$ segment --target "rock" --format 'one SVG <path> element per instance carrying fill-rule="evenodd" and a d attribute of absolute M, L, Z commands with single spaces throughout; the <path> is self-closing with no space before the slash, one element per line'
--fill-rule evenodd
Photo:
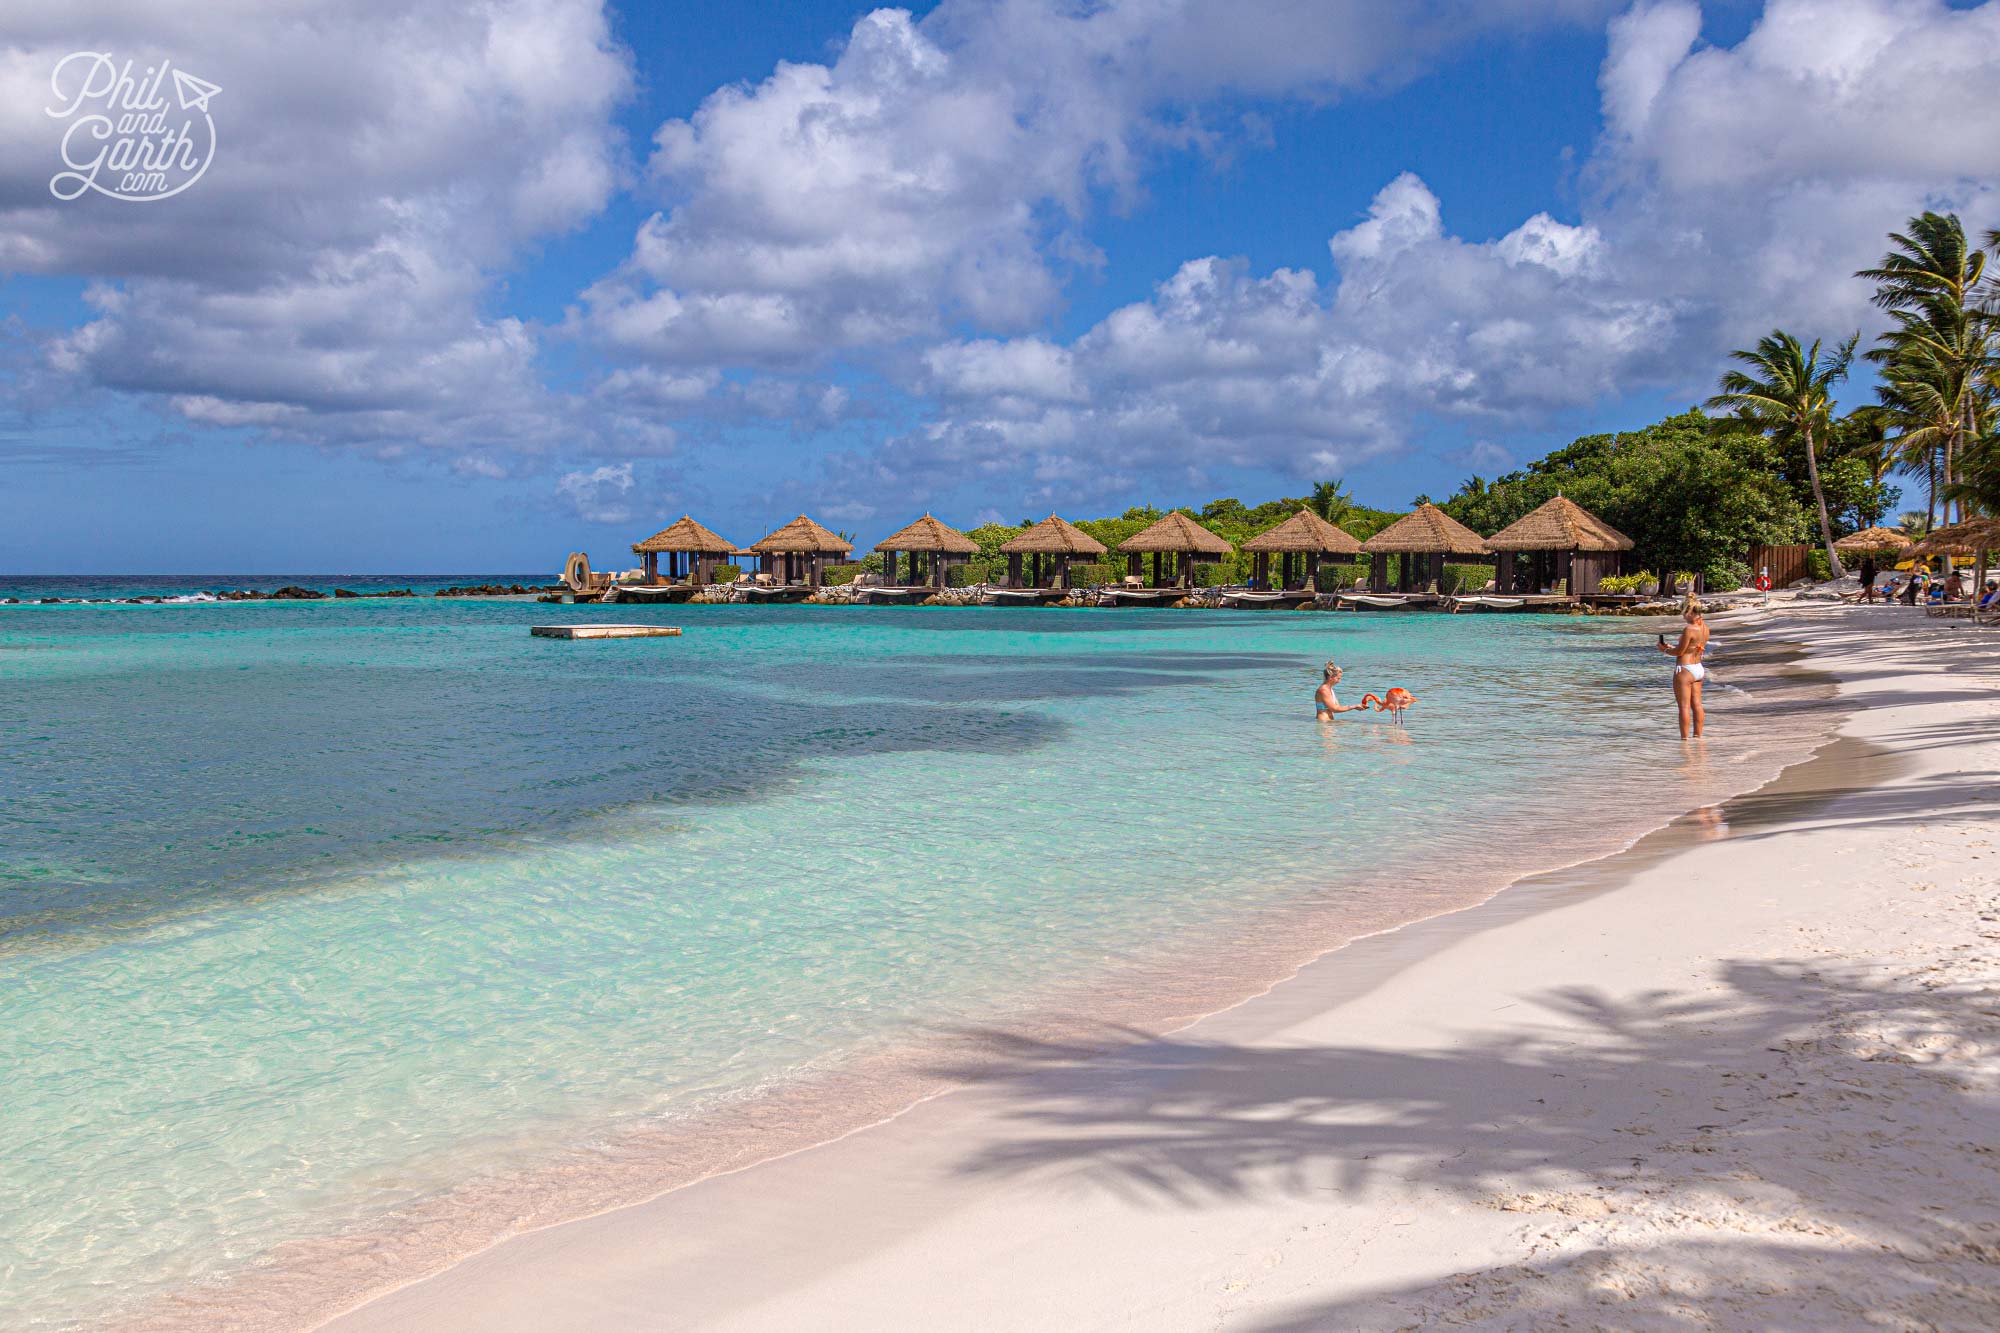
<path fill-rule="evenodd" d="M 326 598 L 326 594 L 296 585 L 287 585 L 276 590 L 268 595 L 271 600 L 322 600 Z"/>
<path fill-rule="evenodd" d="M 536 585 L 531 587 L 516 583 L 510 585 L 490 584 L 454 586 L 441 589 L 434 593 L 434 597 L 464 597 L 517 596 L 548 593 L 561 593 L 569 590 L 561 584 Z"/>

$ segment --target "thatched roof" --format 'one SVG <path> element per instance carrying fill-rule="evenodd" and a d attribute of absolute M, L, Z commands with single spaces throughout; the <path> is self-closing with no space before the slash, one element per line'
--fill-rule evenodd
<path fill-rule="evenodd" d="M 1491 551 L 1570 551 L 1603 552 L 1630 550 L 1634 545 L 1633 540 L 1567 498 L 1557 495 L 1485 541 Z"/>
<path fill-rule="evenodd" d="M 965 555 L 977 554 L 980 548 L 977 543 L 960 532 L 940 522 L 927 513 L 922 517 L 891 536 L 876 544 L 876 551 L 923 552 L 940 552 Z"/>
<path fill-rule="evenodd" d="M 802 515 L 747 548 L 751 553 L 814 553 L 846 555 L 852 551 L 852 545 L 806 516 Z"/>
<path fill-rule="evenodd" d="M 1048 518 L 1034 525 L 1018 536 L 1002 544 L 998 549 L 1003 554 L 1060 554 L 1093 558 L 1104 555 L 1109 548 L 1072 524 L 1052 513 Z"/>
<path fill-rule="evenodd" d="M 639 554 L 668 552 L 729 555 L 736 550 L 735 545 L 688 516 L 683 516 L 680 520 L 632 547 L 633 552 Z"/>
<path fill-rule="evenodd" d="M 1361 544 L 1356 538 L 1309 509 L 1302 509 L 1288 519 L 1243 543 L 1243 550 L 1252 553 L 1291 553 L 1300 552 L 1348 555 L 1360 554 Z"/>
<path fill-rule="evenodd" d="M 1436 554 L 1479 557 L 1491 554 L 1483 538 L 1432 504 L 1426 503 L 1362 543 L 1362 552 L 1370 554 Z"/>
<path fill-rule="evenodd" d="M 1919 556 L 1935 556 L 1972 557 L 1980 550 L 2000 550 L 2000 518 L 1974 518 L 1937 528 L 1913 547 L 1910 553 Z"/>
<path fill-rule="evenodd" d="M 1184 553 L 1217 557 L 1230 554 L 1234 548 L 1220 536 L 1203 527 L 1185 514 L 1175 510 L 1120 544 L 1119 550 L 1131 553 Z"/>
<path fill-rule="evenodd" d="M 1852 556 L 1898 554 L 1912 546 L 1912 539 L 1901 531 L 1880 527 L 1871 527 L 1835 540 L 1834 547 L 1839 554 Z"/>

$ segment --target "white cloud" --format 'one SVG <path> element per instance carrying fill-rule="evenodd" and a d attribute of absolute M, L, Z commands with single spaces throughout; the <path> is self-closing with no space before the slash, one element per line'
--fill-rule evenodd
<path fill-rule="evenodd" d="M 572 326 L 610 352 L 664 363 L 795 368 L 967 324 L 987 333 L 1024 333 L 1055 308 L 1069 264 L 1090 263 L 1095 251 L 1076 232 L 1095 194 L 1134 195 L 1149 157 L 1172 146 L 1218 142 L 1193 108 L 1221 93 L 1316 98 L 1398 82 L 1486 29 L 1530 27 L 1602 16 L 1605 1 L 1432 0 L 1389 7 L 1349 0 L 1310 5 L 1250 6 L 1216 0 L 1111 0 L 1085 7 L 1049 0 L 947 0 L 919 23 L 904 9 L 880 9 L 861 17 L 831 64 L 782 64 L 763 83 L 717 90 L 692 115 L 659 128 L 649 171 L 676 203 L 641 226 L 630 259 L 585 293 Z"/>
<path fill-rule="evenodd" d="M 955 397 L 1016 397 L 1047 401 L 1072 400 L 1080 395 L 1070 352 L 1043 339 L 1032 337 L 1006 341 L 985 339 L 938 345 L 923 355 L 933 385 L 941 393 Z"/>
<path fill-rule="evenodd" d="M 1067 359 L 1063 400 L 1038 404 L 998 376 L 980 399 L 974 376 L 937 376 L 954 394 L 918 434 L 888 446 L 876 486 L 949 458 L 952 467 L 1023 478 L 1023 499 L 1038 495 L 1040 477 L 1137 470 L 1164 480 L 1191 460 L 1263 463 L 1303 475 L 1330 473 L 1398 447 L 1437 418 L 1526 426 L 1647 387 L 1696 396 L 1707 392 L 1726 352 L 1778 324 L 1828 338 L 1877 322 L 1866 285 L 1847 276 L 1883 253 L 1887 231 L 1924 207 L 1960 208 L 1971 230 L 1996 223 L 1995 182 L 2000 182 L 2000 106 L 1965 90 L 2000 86 L 2000 3 L 1957 11 L 1936 0 L 1775 0 L 1736 48 L 1696 48 L 1700 12 L 1690 3 L 1641 4 L 1614 22 L 1601 81 L 1606 133 L 1584 175 L 1594 188 L 1576 224 L 1540 212 L 1491 242 L 1453 235 L 1444 203 L 1413 173 L 1389 181 L 1360 220 L 1328 241 L 1338 280 L 1328 289 L 1303 269 L 1254 274 L 1240 260 L 1191 259 L 1145 300 L 1114 311 L 1066 349 L 1034 338 L 983 346 L 982 361 Z M 1475 446 L 1460 461 L 1490 469 L 1502 462 L 1491 446 Z M 931 352 L 933 374 L 966 354 L 956 342 Z"/>
<path fill-rule="evenodd" d="M 603 465 L 588 471 L 573 471 L 562 474 L 555 485 L 556 494 L 572 508 L 577 517 L 587 522 L 606 524 L 624 524 L 635 520 L 636 510 L 629 500 L 636 483 L 632 463 L 625 462 L 613 465 Z"/>
<path fill-rule="evenodd" d="M 520 322 L 487 313 L 494 274 L 533 242 L 576 226 L 600 209 L 616 183 L 619 141 L 609 118 L 631 79 L 598 0 L 294 0 L 278 12 L 258 0 L 181 5 L 112 0 L 90 6 L 29 6 L 11 14 L 0 55 L 0 271 L 87 275 L 98 280 L 93 319 L 48 349 L 54 365 L 94 386 L 167 397 L 169 407 L 196 424 L 258 426 L 321 443 L 352 443 L 392 452 L 419 446 L 542 449 L 595 428 L 540 388 L 535 336 Z M 107 49 L 143 64 L 165 58 L 216 83 L 217 157 L 198 185 L 170 201 L 136 204 L 91 197 L 59 203 L 47 189 L 63 124 L 44 114 L 56 60 L 74 49 Z"/>

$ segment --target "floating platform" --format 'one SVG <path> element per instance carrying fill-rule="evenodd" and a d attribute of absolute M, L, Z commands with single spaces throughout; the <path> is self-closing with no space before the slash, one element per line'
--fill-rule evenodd
<path fill-rule="evenodd" d="M 607 639 L 680 636 L 683 632 L 679 627 L 637 624 L 566 624 L 562 625 L 539 625 L 531 627 L 531 635 L 561 639 Z"/>

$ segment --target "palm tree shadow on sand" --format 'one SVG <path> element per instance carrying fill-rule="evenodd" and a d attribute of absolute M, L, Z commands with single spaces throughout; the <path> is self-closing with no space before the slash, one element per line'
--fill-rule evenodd
<path fill-rule="evenodd" d="M 1013 1131 L 959 1166 L 972 1176 L 1061 1176 L 1067 1185 L 1103 1188 L 1141 1206 L 1191 1209 L 1272 1199 L 1365 1197 L 1389 1178 L 1518 1215 L 1523 1226 L 1546 1229 L 1534 1264 L 1345 1297 L 1256 1327 L 1278 1330 L 1400 1328 L 1437 1322 L 1492 1327 L 2000 1328 L 2000 1166 L 1992 1086 L 1978 1086 L 1962 1057 L 2000 1047 L 2000 1011 L 1994 991 L 1795 962 L 1722 963 L 1702 994 L 1561 989 L 1530 998 L 1547 1020 L 1428 1052 L 1333 1046 L 1244 1046 L 1115 1030 L 1074 1046 L 975 1033 L 981 1055 L 948 1072 L 994 1090 Z"/>

